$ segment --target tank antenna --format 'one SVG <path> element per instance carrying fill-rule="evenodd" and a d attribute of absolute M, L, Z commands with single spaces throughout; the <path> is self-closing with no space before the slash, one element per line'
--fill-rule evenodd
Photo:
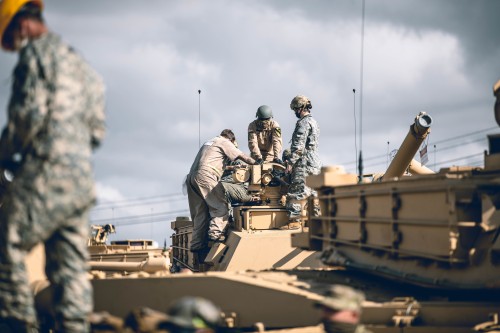
<path fill-rule="evenodd" d="M 433 145 L 434 151 L 434 172 L 436 172 L 436 144 Z"/>
<path fill-rule="evenodd" d="M 199 98 L 199 143 L 198 147 L 201 147 L 201 90 L 198 90 Z"/>
<path fill-rule="evenodd" d="M 352 92 L 353 90 L 353 105 L 354 123 L 354 132 L 355 153 L 356 169 L 354 170 L 357 170 L 358 166 L 358 162 L 357 157 L 358 153 L 357 148 L 357 130 L 356 111 L 356 91 L 353 87 Z"/>
<path fill-rule="evenodd" d="M 361 39 L 361 46 L 360 69 L 360 147 L 358 167 L 359 175 L 359 182 L 362 182 L 363 176 L 363 172 L 362 149 L 362 116 L 363 94 L 363 72 L 364 50 L 364 37 L 365 15 L 365 0 L 362 0 L 362 16 Z"/>
<path fill-rule="evenodd" d="M 387 170 L 389 163 L 389 157 L 390 141 L 387 141 L 387 149 L 386 164 L 386 170 Z"/>

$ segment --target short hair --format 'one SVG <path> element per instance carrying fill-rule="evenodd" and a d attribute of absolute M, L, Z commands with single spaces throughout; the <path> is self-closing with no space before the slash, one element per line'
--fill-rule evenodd
<path fill-rule="evenodd" d="M 231 129 L 224 129 L 220 134 L 220 136 L 222 136 L 230 140 L 231 141 L 235 141 L 235 135 Z"/>

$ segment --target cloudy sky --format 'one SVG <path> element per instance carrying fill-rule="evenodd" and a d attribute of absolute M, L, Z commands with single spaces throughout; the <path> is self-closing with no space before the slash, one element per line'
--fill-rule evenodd
<path fill-rule="evenodd" d="M 398 148 L 418 111 L 427 111 L 433 118 L 432 131 L 427 142 L 430 151 L 428 167 L 435 170 L 451 165 L 482 165 L 482 152 L 488 147 L 484 135 L 499 132 L 494 121 L 492 86 L 500 77 L 500 1 L 494 0 L 367 0 L 365 10 L 364 58 L 361 62 L 362 38 L 362 0 L 259 1 L 203 0 L 167 1 L 98 0 L 91 1 L 47 0 L 45 14 L 49 27 L 81 52 L 103 77 L 107 86 L 107 137 L 94 160 L 99 202 L 92 215 L 93 222 L 118 224 L 118 233 L 114 238 L 152 238 L 162 243 L 170 234 L 170 222 L 176 215 L 187 215 L 187 198 L 182 195 L 181 185 L 201 142 L 211 138 L 225 128 L 233 129 L 243 151 L 247 152 L 246 129 L 259 105 L 266 104 L 272 107 L 275 119 L 280 123 L 287 147 L 296 121 L 289 107 L 290 100 L 297 94 L 304 94 L 312 100 L 312 113 L 321 126 L 320 157 L 325 165 L 342 164 L 349 172 L 355 172 L 356 149 L 362 149 L 367 173 L 384 171 L 391 151 Z M 8 100 L 12 71 L 17 55 L 2 52 L 0 56 L 0 103 L 4 111 Z M 0 112 L 0 123 L 5 124 L 5 112 Z M 363 82 L 361 86 L 361 66 L 363 62 Z"/>

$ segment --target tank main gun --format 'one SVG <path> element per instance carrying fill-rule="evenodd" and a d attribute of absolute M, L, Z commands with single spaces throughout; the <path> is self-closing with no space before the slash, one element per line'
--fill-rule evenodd
<path fill-rule="evenodd" d="M 423 141 L 430 132 L 430 127 L 433 119 L 425 112 L 420 112 L 415 118 L 414 123 L 410 127 L 409 131 L 398 151 L 381 180 L 384 181 L 394 178 L 398 178 L 402 176 L 412 161 L 415 154 Z"/>

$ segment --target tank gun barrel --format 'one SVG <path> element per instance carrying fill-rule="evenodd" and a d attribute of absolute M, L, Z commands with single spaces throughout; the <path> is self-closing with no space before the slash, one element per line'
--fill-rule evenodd
<path fill-rule="evenodd" d="M 397 177 L 401 177 L 408 167 L 421 144 L 430 131 L 430 127 L 433 119 L 425 112 L 420 112 L 415 118 L 414 124 L 412 124 L 406 137 L 400 147 L 396 155 L 392 161 L 382 179 L 382 181 Z"/>

